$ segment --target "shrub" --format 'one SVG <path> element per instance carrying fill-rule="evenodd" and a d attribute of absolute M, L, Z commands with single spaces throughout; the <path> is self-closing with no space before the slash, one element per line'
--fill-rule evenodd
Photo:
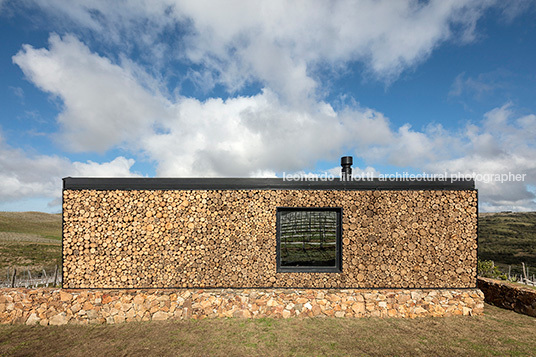
<path fill-rule="evenodd" d="M 507 280 L 507 276 L 505 273 L 501 272 L 497 266 L 495 266 L 494 262 L 490 260 L 482 260 L 478 259 L 477 267 L 478 275 L 484 277 L 499 279 L 503 280 Z"/>

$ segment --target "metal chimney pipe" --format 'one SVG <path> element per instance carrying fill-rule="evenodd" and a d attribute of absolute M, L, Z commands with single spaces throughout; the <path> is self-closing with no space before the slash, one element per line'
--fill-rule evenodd
<path fill-rule="evenodd" d="M 351 167 L 353 163 L 353 159 L 352 156 L 343 156 L 345 157 L 341 157 L 341 168 L 342 166 L 341 173 L 341 180 L 346 181 L 350 181 L 352 178 L 352 169 Z"/>

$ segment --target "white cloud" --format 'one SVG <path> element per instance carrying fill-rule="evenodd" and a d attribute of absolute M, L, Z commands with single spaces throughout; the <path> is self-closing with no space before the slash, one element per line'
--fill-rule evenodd
<path fill-rule="evenodd" d="M 388 149 L 390 152 L 389 157 L 389 161 L 396 166 L 413 166 L 434 160 L 434 152 L 429 149 L 432 147 L 432 139 L 424 133 L 411 130 L 410 125 L 406 124 L 399 128 L 397 138 Z"/>
<path fill-rule="evenodd" d="M 190 98 L 184 99 L 175 104 L 176 118 L 162 123 L 165 132 L 148 135 L 140 144 L 142 149 L 154 160 L 158 162 L 158 174 L 164 176 L 186 176 L 190 175 L 213 176 L 248 176 L 259 171 L 290 171 L 305 167 L 320 158 L 333 159 L 338 157 L 341 147 L 359 145 L 363 147 L 369 144 L 385 142 L 390 135 L 388 121 L 381 114 L 369 109 L 348 110 L 337 115 L 328 104 L 320 102 L 310 110 L 294 109 L 282 104 L 276 95 L 266 89 L 263 93 L 249 97 L 238 97 L 225 100 L 211 99 L 203 102 Z"/>
<path fill-rule="evenodd" d="M 73 174 L 71 176 L 88 177 L 127 177 L 140 176 L 137 174 L 133 174 L 130 170 L 135 161 L 134 159 L 128 159 L 121 156 L 109 162 L 97 163 L 89 160 L 85 163 L 81 162 L 73 162 L 71 165 Z"/>
<path fill-rule="evenodd" d="M 227 2 L 174 0 L 112 2 L 101 0 L 91 1 L 27 0 L 28 6 L 37 5 L 57 22 L 72 31 L 91 31 L 104 43 L 119 45 L 125 53 L 132 51 L 141 52 L 144 61 L 153 65 L 166 64 L 178 59 L 201 65 L 189 77 L 201 80 L 200 87 L 206 89 L 218 83 L 224 84 L 232 92 L 239 90 L 247 83 L 259 81 L 289 102 L 296 105 L 316 93 L 320 85 L 315 79 L 314 69 L 317 64 L 342 65 L 356 61 L 363 62 L 370 73 L 383 80 L 392 81 L 403 71 L 423 61 L 444 41 L 467 42 L 475 38 L 475 25 L 487 7 L 495 5 L 495 1 L 485 0 L 421 1 L 407 0 L 394 2 L 389 0 L 377 1 L 368 0 L 352 1 L 247 1 L 236 0 Z"/>
<path fill-rule="evenodd" d="M 533 12 L 536 8 L 536 3 L 532 0 L 519 0 L 512 2 L 499 2 L 499 7 L 502 8 L 502 15 L 503 13 L 502 21 L 507 23 L 512 21 L 518 16 L 524 13 L 528 13 Z"/>
<path fill-rule="evenodd" d="M 88 48 L 72 36 L 51 35 L 50 49 L 35 49 L 27 46 L 13 58 L 15 63 L 21 66 L 29 80 L 42 89 L 62 99 L 64 107 L 57 119 L 60 126 L 59 141 L 72 150 L 103 151 L 118 145 L 147 156 L 157 163 L 157 174 L 163 176 L 215 175 L 232 176 L 246 176 L 258 171 L 291 170 L 301 168 L 320 158 L 335 158 L 342 146 L 357 146 L 364 149 L 368 146 L 388 143 L 392 135 L 388 121 L 382 114 L 367 108 L 346 108 L 337 114 L 328 103 L 310 101 L 306 108 L 290 106 L 270 89 L 250 97 L 240 96 L 225 100 L 212 98 L 202 102 L 193 98 L 178 97 L 175 101 L 164 99 L 157 90 L 150 91 L 139 83 L 140 73 L 131 70 L 132 64 L 127 62 L 115 64 L 95 53 L 91 53 Z M 150 83 L 146 73 L 141 73 L 143 82 Z"/>
<path fill-rule="evenodd" d="M 439 125 L 429 125 L 423 130 L 414 130 L 408 124 L 393 129 L 388 119 L 375 110 L 352 105 L 337 111 L 323 101 L 311 101 L 306 108 L 291 105 L 269 88 L 254 96 L 239 96 L 225 100 L 212 98 L 202 101 L 192 98 L 164 99 L 160 92 L 140 83 L 151 83 L 147 73 L 134 71 L 131 63 L 112 64 L 109 60 L 89 51 L 85 46 L 71 36 L 62 38 L 52 35 L 50 50 L 27 48 L 16 56 L 16 61 L 35 84 L 64 100 L 65 107 L 58 118 L 61 127 L 60 138 L 68 142 L 84 137 L 78 148 L 102 150 L 119 145 L 135 154 L 155 162 L 158 176 L 272 176 L 277 172 L 292 172 L 308 167 L 319 160 L 338 160 L 340 153 L 354 150 L 354 155 L 375 163 L 418 168 L 434 172 L 525 173 L 528 181 L 515 183 L 478 183 L 487 205 L 502 207 L 508 205 L 526 207 L 534 206 L 534 194 L 527 189 L 527 184 L 535 185 L 536 165 L 532 158 L 536 156 L 533 140 L 536 133 L 536 115 L 529 115 L 515 118 L 511 103 L 489 111 L 480 123 L 467 125 L 463 132 L 449 132 Z M 24 167 L 36 166 L 45 172 L 59 172 L 59 167 L 68 167 L 79 175 L 130 175 L 131 161 L 120 157 L 109 163 L 70 163 L 65 159 L 45 156 L 30 159 L 12 150 L 21 159 L 5 160 L 6 172 L 21 172 L 4 178 L 7 186 L 20 188 L 6 190 L 23 196 L 42 191 L 51 192 L 42 179 L 32 178 L 39 169 L 28 173 L 27 184 L 15 181 L 26 174 L 18 167 L 8 167 L 11 162 L 30 160 Z M 116 131 L 103 140 L 103 128 Z M 77 69 L 89 83 L 78 83 Z M 124 108 L 131 108 L 130 115 L 121 116 Z M 143 129 L 129 132 L 129 126 L 139 126 Z M 114 91 L 106 90 L 109 82 Z M 88 114 L 94 108 L 98 115 Z M 372 172 L 375 168 L 369 167 L 364 171 Z M 94 92 L 107 91 L 105 96 Z M 44 177 L 60 177 L 49 174 Z"/>
<path fill-rule="evenodd" d="M 459 98 L 460 100 L 469 96 L 479 100 L 491 95 L 498 90 L 504 89 L 511 85 L 509 81 L 512 74 L 505 70 L 496 70 L 491 72 L 481 73 L 474 77 L 469 76 L 464 72 L 460 73 L 455 79 L 452 84 L 449 92 L 449 96 Z"/>
<path fill-rule="evenodd" d="M 67 35 L 62 38 L 52 33 L 49 40 L 50 49 L 35 49 L 27 44 L 12 60 L 22 69 L 28 79 L 42 90 L 60 98 L 64 107 L 57 119 L 62 129 L 60 143 L 63 147 L 75 151 L 98 151 L 103 152 L 111 147 L 129 139 L 133 140 L 149 129 L 154 121 L 166 115 L 166 101 L 159 96 L 151 94 L 141 86 L 131 72 L 113 63 L 108 59 L 90 52 L 88 48 L 73 36 Z"/>
<path fill-rule="evenodd" d="M 288 1 L 217 3 L 209 1 L 175 1 L 174 14 L 182 18 L 186 16 L 192 20 L 195 30 L 189 38 L 187 55 L 190 60 L 202 63 L 223 74 L 223 81 L 228 70 L 234 71 L 233 66 L 237 59 L 244 70 L 242 77 L 252 76 L 265 81 L 273 89 L 280 86 L 279 76 L 286 76 L 289 82 L 297 82 L 292 89 L 291 93 L 312 89 L 307 72 L 309 64 L 317 62 L 363 61 L 375 75 L 385 78 L 395 77 L 402 71 L 425 59 L 438 44 L 453 37 L 458 31 L 471 37 L 476 22 L 490 2 L 484 1 L 433 1 L 427 2 L 405 1 L 364 1 L 355 2 L 345 1 L 334 2 L 316 1 L 303 2 Z M 238 77 L 235 73 L 231 77 L 234 82 Z"/>
<path fill-rule="evenodd" d="M 431 125 L 421 130 L 405 125 L 395 129 L 379 111 L 351 104 L 336 111 L 322 99 L 323 86 L 315 72 L 316 68 L 342 68 L 356 61 L 363 62 L 369 74 L 386 81 L 395 80 L 402 72 L 420 64 L 444 41 L 465 42 L 476 38 L 475 25 L 487 7 L 494 5 L 495 1 L 360 1 L 356 2 L 238 1 L 233 4 L 208 1 L 128 1 L 120 3 L 101 0 L 92 1 L 28 0 L 32 4 L 36 3 L 72 33 L 80 26 L 105 44 L 120 47 L 121 53 L 115 61 L 92 51 L 74 35 L 51 35 L 48 48 L 36 49 L 27 44 L 13 59 L 29 80 L 42 90 L 60 99 L 63 106 L 57 119 L 60 129 L 56 139 L 69 151 L 104 151 L 119 146 L 155 163 L 158 176 L 271 176 L 281 171 L 291 172 L 309 167 L 319 160 L 338 160 L 340 153 L 350 151 L 372 163 L 419 168 L 437 172 L 452 171 L 489 173 L 510 171 L 528 174 L 525 183 L 478 183 L 485 207 L 536 207 L 533 194 L 526 185 L 535 185 L 534 146 L 536 115 L 516 118 L 510 104 L 490 111 L 481 123 L 468 125 L 463 132 L 450 132 L 438 125 Z M 5 183 L 0 192 L 0 197 L 8 198 L 55 195 L 58 191 L 58 178 L 67 175 L 130 176 L 133 160 L 120 157 L 108 163 L 75 163 L 57 156 L 33 156 L 3 144 L 0 148 L 0 177 Z M 215 85 L 222 84 L 235 96 L 227 99 L 211 98 L 202 101 L 165 91 L 165 73 L 156 75 L 163 66 L 177 60 L 194 65 L 185 76 L 198 82 L 200 88 L 208 94 Z M 489 91 L 484 80 L 467 78 L 462 74 L 452 87 L 452 96 L 466 92 L 485 93 Z M 249 96 L 237 94 L 247 83 L 261 83 L 262 92 Z M 127 59 L 130 53 L 141 50 L 139 64 Z M 371 166 L 364 169 L 355 168 L 354 172 L 378 172 Z M 168 42 L 172 33 L 176 42 Z"/>
<path fill-rule="evenodd" d="M 490 210 L 494 209 L 525 210 L 536 210 L 536 196 L 530 187 L 536 185 L 536 144 L 534 140 L 536 133 L 536 115 L 528 115 L 515 118 L 515 114 L 511 108 L 511 104 L 507 103 L 503 106 L 489 111 L 479 125 L 468 125 L 465 132 L 458 138 L 463 151 L 463 155 L 454 155 L 450 158 L 428 163 L 424 166 L 429 170 L 440 173 L 444 172 L 468 174 L 476 173 L 480 179 L 476 184 L 480 191 L 480 196 L 484 201 L 483 208 Z M 525 175 L 521 181 L 511 180 L 499 182 L 491 175 L 510 175 Z M 505 176 L 510 180 L 511 176 Z"/>
<path fill-rule="evenodd" d="M 117 177 L 138 176 L 129 170 L 134 163 L 134 159 L 127 159 L 123 157 L 118 157 L 109 162 L 97 163 L 89 161 L 85 163 L 79 162 L 72 162 L 66 158 L 55 155 L 32 155 L 20 149 L 13 148 L 5 143 L 0 134 L 0 183 L 0 201 L 8 201 L 31 197 L 40 197 L 55 198 L 60 197 L 62 186 L 61 178 L 68 176 L 90 176 Z"/>

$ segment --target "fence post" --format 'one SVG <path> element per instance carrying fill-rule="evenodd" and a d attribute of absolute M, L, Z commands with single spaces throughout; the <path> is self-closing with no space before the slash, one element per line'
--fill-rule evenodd
<path fill-rule="evenodd" d="M 14 288 L 15 287 L 16 275 L 16 268 L 13 268 L 13 272 L 11 282 L 11 288 Z"/>
<path fill-rule="evenodd" d="M 54 276 L 54 280 L 53 287 L 56 287 L 57 277 L 58 270 L 58 266 L 56 264 L 55 269 Z"/>

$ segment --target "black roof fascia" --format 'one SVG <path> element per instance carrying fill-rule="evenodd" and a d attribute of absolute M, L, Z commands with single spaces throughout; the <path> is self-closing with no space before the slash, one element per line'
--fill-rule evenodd
<path fill-rule="evenodd" d="M 348 181 L 344 181 L 337 178 L 332 180 L 306 180 L 292 181 L 279 178 L 101 178 L 65 177 L 63 181 L 63 189 L 72 190 L 475 190 L 474 180 L 428 179 L 417 180 L 391 179 L 364 179 Z"/>

